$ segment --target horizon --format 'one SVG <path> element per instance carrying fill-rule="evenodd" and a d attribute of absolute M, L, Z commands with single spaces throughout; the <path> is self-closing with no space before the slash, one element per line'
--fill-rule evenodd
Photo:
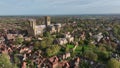
<path fill-rule="evenodd" d="M 39 15 L 40 14 L 36 15 L 38 14 L 34 15 L 35 14 L 28 15 L 22 14 L 24 15 L 0 15 L 1 16 L 81 16 L 79 15 L 84 16 L 88 16 L 86 15 L 91 16 L 110 16 L 108 15 L 112 16 L 115 15 L 119 16 L 120 14 L 120 13 L 118 14 L 114 14 L 116 13 L 112 14 L 52 14 L 54 15 L 47 14 L 49 15 L 45 14 L 47 15 L 41 15 L 43 14 Z"/>

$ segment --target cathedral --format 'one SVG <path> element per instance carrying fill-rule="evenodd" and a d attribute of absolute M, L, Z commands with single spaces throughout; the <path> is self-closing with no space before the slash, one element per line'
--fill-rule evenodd
<path fill-rule="evenodd" d="M 37 21 L 36 23 L 36 19 L 30 19 L 28 20 L 29 24 L 29 28 L 27 29 L 29 37 L 30 36 L 42 35 L 43 33 L 43 32 L 47 31 L 51 33 L 53 33 L 60 32 L 61 24 L 59 23 L 55 24 L 51 24 L 51 20 L 49 16 L 46 16 L 45 19 L 45 24 L 43 25 L 36 25 Z"/>

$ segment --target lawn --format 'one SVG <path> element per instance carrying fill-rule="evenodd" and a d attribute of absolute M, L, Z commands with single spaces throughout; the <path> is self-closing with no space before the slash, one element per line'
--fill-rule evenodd
<path fill-rule="evenodd" d="M 90 46 L 86 45 L 84 45 L 85 50 L 94 50 L 94 48 Z"/>
<path fill-rule="evenodd" d="M 77 46 L 77 48 L 75 50 L 76 53 L 79 53 L 81 51 L 82 47 L 83 46 Z M 67 44 L 69 45 L 66 46 L 70 49 L 73 49 L 74 47 L 74 45 Z"/>
<path fill-rule="evenodd" d="M 82 50 L 82 46 L 77 46 L 77 48 L 75 50 L 76 53 L 78 53 Z"/>
<path fill-rule="evenodd" d="M 84 47 L 85 50 L 88 50 L 93 51 L 95 49 L 93 47 L 85 45 L 78 45 L 75 50 L 76 55 L 77 54 L 81 52 L 82 51 L 82 47 Z M 74 45 L 69 44 L 66 46 L 70 49 L 73 49 L 74 47 Z"/>
<path fill-rule="evenodd" d="M 74 47 L 74 45 L 67 44 L 69 45 L 66 46 L 70 49 L 73 49 Z"/>

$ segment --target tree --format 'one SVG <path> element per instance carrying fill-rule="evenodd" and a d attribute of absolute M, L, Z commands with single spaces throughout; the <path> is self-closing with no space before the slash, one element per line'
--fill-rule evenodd
<path fill-rule="evenodd" d="M 40 46 L 41 49 L 43 49 L 47 47 L 48 46 L 46 42 L 45 41 L 41 41 Z"/>
<path fill-rule="evenodd" d="M 65 52 L 69 52 L 70 48 L 69 50 L 69 47 L 66 47 L 65 50 Z"/>
<path fill-rule="evenodd" d="M 52 51 L 53 52 L 51 48 L 48 48 L 46 51 L 47 56 L 52 56 L 53 55 Z"/>
<path fill-rule="evenodd" d="M 51 37 L 51 36 L 49 32 L 45 32 L 42 34 L 46 37 Z"/>
<path fill-rule="evenodd" d="M 97 54 L 99 58 L 100 59 L 104 61 L 108 60 L 108 59 L 110 56 L 110 52 L 106 50 L 106 48 L 104 46 L 100 45 L 99 48 L 95 49 L 95 51 Z"/>
<path fill-rule="evenodd" d="M 14 55 L 14 63 L 17 64 L 15 65 L 19 67 L 21 64 L 21 62 L 19 58 L 17 57 L 19 56 Z"/>
<path fill-rule="evenodd" d="M 102 45 L 100 45 L 98 49 L 98 50 L 102 51 L 106 51 L 106 48 Z"/>
<path fill-rule="evenodd" d="M 106 61 L 110 56 L 109 52 L 105 51 L 102 51 L 98 52 L 98 54 L 99 58 L 103 60 L 104 61 Z"/>
<path fill-rule="evenodd" d="M 5 54 L 1 54 L 0 57 L 0 67 L 3 68 L 16 68 L 10 61 L 9 56 Z"/>
<path fill-rule="evenodd" d="M 82 41 L 81 39 L 79 42 L 80 45 L 83 45 L 84 43 L 83 39 Z"/>
<path fill-rule="evenodd" d="M 37 40 L 34 44 L 34 49 L 39 49 L 40 47 L 40 42 L 38 41 Z"/>
<path fill-rule="evenodd" d="M 84 57 L 92 60 L 97 61 L 98 57 L 97 54 L 91 51 L 85 51 L 83 55 L 84 55 Z"/>
<path fill-rule="evenodd" d="M 25 40 L 23 38 L 17 37 L 15 41 L 16 46 L 18 44 L 23 44 L 21 43 Z"/>
<path fill-rule="evenodd" d="M 85 50 L 84 45 L 81 50 L 82 52 L 83 54 Z"/>
<path fill-rule="evenodd" d="M 107 64 L 107 68 L 120 68 L 120 62 L 117 61 L 117 60 L 113 58 L 109 60 Z"/>
<path fill-rule="evenodd" d="M 45 38 L 41 41 L 40 46 L 41 49 L 44 49 L 52 45 L 53 41 L 53 38 L 49 37 Z"/>
<path fill-rule="evenodd" d="M 59 45 L 56 45 L 52 46 L 46 49 L 46 54 L 47 56 L 51 56 L 55 55 L 60 51 L 61 47 Z"/>
<path fill-rule="evenodd" d="M 89 40 L 85 39 L 87 40 L 84 40 L 84 44 L 87 45 L 89 44 Z"/>
<path fill-rule="evenodd" d="M 43 41 L 47 42 L 46 45 L 51 45 L 53 42 L 53 38 L 52 37 L 48 37 L 43 40 Z"/>
<path fill-rule="evenodd" d="M 88 62 L 82 61 L 79 67 L 82 68 L 92 68 L 90 64 Z"/>

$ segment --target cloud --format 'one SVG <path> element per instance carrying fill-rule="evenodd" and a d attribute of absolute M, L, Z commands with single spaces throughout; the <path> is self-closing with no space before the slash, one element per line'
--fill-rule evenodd
<path fill-rule="evenodd" d="M 0 2 L 0 6 L 1 12 L 0 10 L 0 15 L 9 14 L 13 15 L 15 14 L 19 15 L 20 14 L 83 14 L 90 13 L 88 14 L 99 13 L 120 13 L 120 0 L 1 0 Z"/>

